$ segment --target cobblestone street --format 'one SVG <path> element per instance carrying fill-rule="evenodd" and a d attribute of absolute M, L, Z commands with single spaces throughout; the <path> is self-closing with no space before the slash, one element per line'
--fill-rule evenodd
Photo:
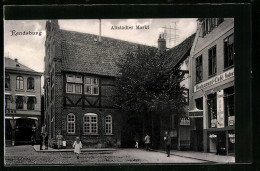
<path fill-rule="evenodd" d="M 142 149 L 118 149 L 115 151 L 110 151 L 82 152 L 78 160 L 73 152 L 36 152 L 32 146 L 28 145 L 24 146 L 6 147 L 5 150 L 5 166 L 30 165 L 83 165 L 106 164 L 121 164 L 125 163 L 127 164 L 134 163 L 132 164 L 147 163 L 205 163 L 205 161 L 201 160 L 192 159 L 184 157 L 176 156 L 171 155 L 171 157 L 166 157 L 166 154 L 159 152 L 150 151 L 146 151 Z"/>

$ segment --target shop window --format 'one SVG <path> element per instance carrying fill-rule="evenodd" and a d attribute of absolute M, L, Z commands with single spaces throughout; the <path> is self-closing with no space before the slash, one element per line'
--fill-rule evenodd
<path fill-rule="evenodd" d="M 18 89 L 23 90 L 24 88 L 23 89 L 24 81 L 22 76 L 17 76 L 16 79 L 16 89 Z"/>
<path fill-rule="evenodd" d="M 5 109 L 10 109 L 10 106 L 12 102 L 12 96 L 10 95 L 5 95 Z"/>
<path fill-rule="evenodd" d="M 196 108 L 202 110 L 203 110 L 203 98 L 201 97 L 202 98 L 195 99 L 196 104 Z"/>
<path fill-rule="evenodd" d="M 112 134 L 112 117 L 113 116 L 110 115 L 106 116 L 105 121 L 105 133 L 108 134 Z"/>
<path fill-rule="evenodd" d="M 10 76 L 11 75 L 7 74 L 5 76 L 5 89 L 10 89 Z"/>
<path fill-rule="evenodd" d="M 97 122 L 98 124 L 97 120 L 98 122 L 97 114 L 89 113 L 91 114 L 85 114 L 83 120 L 83 133 L 85 134 L 89 134 L 98 133 L 98 126 Z"/>
<path fill-rule="evenodd" d="M 67 74 L 66 77 L 66 82 L 67 80 L 66 87 L 66 92 L 69 93 L 81 94 L 82 92 L 82 76 Z"/>
<path fill-rule="evenodd" d="M 98 95 L 99 93 L 99 80 L 98 78 L 86 77 L 85 78 L 85 83 L 84 88 L 85 94 L 94 95 Z"/>
<path fill-rule="evenodd" d="M 75 115 L 72 113 L 71 113 L 67 115 L 67 133 L 75 133 Z"/>
<path fill-rule="evenodd" d="M 23 109 L 24 107 L 23 108 L 24 104 L 24 99 L 25 101 L 24 96 L 16 96 L 16 109 Z"/>
<path fill-rule="evenodd" d="M 27 90 L 34 90 L 34 78 L 30 77 L 27 79 Z"/>
<path fill-rule="evenodd" d="M 234 87 L 229 87 L 231 88 L 224 89 L 224 103 L 225 109 L 226 123 L 225 121 L 227 127 L 228 126 L 234 126 L 234 120 L 235 122 L 234 118 L 235 114 L 234 108 L 235 110 L 234 103 Z"/>
<path fill-rule="evenodd" d="M 207 104 L 208 110 L 209 124 L 211 128 L 213 128 L 217 127 L 217 106 L 216 93 L 212 94 L 209 94 L 207 97 Z"/>
<path fill-rule="evenodd" d="M 35 108 L 36 101 L 36 97 L 28 97 L 27 100 L 28 98 L 27 103 L 27 109 L 30 110 L 34 110 Z"/>
<path fill-rule="evenodd" d="M 203 77 L 202 73 L 203 75 L 202 66 L 202 55 L 196 58 L 196 82 L 198 82 L 202 81 Z"/>
<path fill-rule="evenodd" d="M 209 76 L 211 76 L 215 74 L 216 74 L 217 70 L 216 55 L 216 46 L 212 47 L 210 50 L 209 48 L 208 54 L 208 58 L 209 56 L 208 61 L 209 65 L 208 66 L 209 72 Z"/>
<path fill-rule="evenodd" d="M 234 65 L 234 36 L 233 34 L 229 36 L 225 39 L 224 40 L 224 68 L 228 68 Z"/>

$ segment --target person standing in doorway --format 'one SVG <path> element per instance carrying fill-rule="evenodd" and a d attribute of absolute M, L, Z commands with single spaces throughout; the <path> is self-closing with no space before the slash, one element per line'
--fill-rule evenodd
<path fill-rule="evenodd" d="M 43 139 L 43 134 L 41 134 L 40 137 L 40 150 L 42 150 L 43 143 L 44 137 Z"/>
<path fill-rule="evenodd" d="M 48 134 L 47 132 L 44 139 L 45 145 L 45 150 L 48 150 Z"/>
<path fill-rule="evenodd" d="M 76 139 L 74 143 L 73 142 L 74 152 L 76 155 L 77 159 L 79 159 L 79 155 L 81 152 L 82 144 L 79 138 L 80 137 L 76 137 Z"/>
<path fill-rule="evenodd" d="M 150 136 L 147 134 L 146 133 L 145 140 L 146 151 L 149 151 L 150 149 L 150 145 L 151 141 L 150 140 Z"/>
<path fill-rule="evenodd" d="M 170 157 L 170 152 L 171 138 L 169 134 L 168 135 L 168 131 L 165 131 L 164 142 L 165 140 L 166 149 L 167 157 Z"/>

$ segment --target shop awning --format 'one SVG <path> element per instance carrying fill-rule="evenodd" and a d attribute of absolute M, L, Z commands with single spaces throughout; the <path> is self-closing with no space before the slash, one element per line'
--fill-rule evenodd
<path fill-rule="evenodd" d="M 196 108 L 194 109 L 189 111 L 189 117 L 192 118 L 203 117 L 203 110 L 201 110 Z"/>
<path fill-rule="evenodd" d="M 5 119 L 20 119 L 22 117 L 14 117 L 6 116 Z"/>

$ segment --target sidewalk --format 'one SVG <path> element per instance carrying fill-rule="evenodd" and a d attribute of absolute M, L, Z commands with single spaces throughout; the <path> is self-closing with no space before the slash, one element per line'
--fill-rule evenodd
<path fill-rule="evenodd" d="M 50 147 L 49 146 L 47 151 L 45 148 L 45 147 L 44 145 L 42 149 L 44 150 L 40 150 L 40 145 L 34 145 L 33 147 L 36 152 L 73 152 L 74 150 L 73 148 L 63 149 L 54 149 Z M 116 149 L 112 148 L 82 148 L 81 151 L 84 152 L 109 152 L 116 151 Z"/>
<path fill-rule="evenodd" d="M 172 155 L 194 159 L 197 159 L 207 161 L 221 163 L 235 163 L 235 157 L 233 156 L 227 156 L 217 155 L 213 153 L 208 153 L 192 151 L 183 151 L 171 150 L 170 154 Z M 162 150 L 154 150 L 163 153 L 166 155 L 166 152 Z"/>

